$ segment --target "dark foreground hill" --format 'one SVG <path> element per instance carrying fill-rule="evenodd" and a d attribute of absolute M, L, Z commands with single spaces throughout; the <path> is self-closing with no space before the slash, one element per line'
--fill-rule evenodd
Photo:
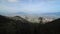
<path fill-rule="evenodd" d="M 55 20 L 49 23 L 44 24 L 32 23 L 28 22 L 28 21 L 23 19 L 23 21 L 21 20 L 14 20 L 1 15 L 0 16 L 0 34 L 60 34 L 60 19 Z M 20 18 L 21 18 L 21 17 L 20 16 Z"/>
<path fill-rule="evenodd" d="M 10 19 L 4 16 L 1 16 L 0 14 L 0 33 L 3 34 L 22 34 L 26 33 L 26 34 L 28 33 L 26 32 L 31 33 L 29 32 L 31 28 L 30 22 L 29 24 L 28 21 L 24 20 L 26 21 L 16 20 Z M 25 22 L 25 23 L 24 24 L 24 22 Z"/>
<path fill-rule="evenodd" d="M 58 19 L 57 19 L 51 22 L 44 24 L 40 26 L 40 30 L 41 34 L 60 34 L 60 18 Z"/>

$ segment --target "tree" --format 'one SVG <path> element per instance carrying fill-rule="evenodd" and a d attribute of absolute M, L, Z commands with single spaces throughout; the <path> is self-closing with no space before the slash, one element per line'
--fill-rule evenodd
<path fill-rule="evenodd" d="M 43 21 L 43 17 L 39 17 L 38 20 L 39 18 L 39 23 L 41 23 L 42 25 Z"/>

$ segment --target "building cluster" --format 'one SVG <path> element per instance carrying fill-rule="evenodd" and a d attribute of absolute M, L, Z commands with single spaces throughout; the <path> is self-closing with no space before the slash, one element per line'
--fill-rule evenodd
<path fill-rule="evenodd" d="M 15 17 L 11 17 L 15 20 L 23 20 L 24 19 L 30 22 L 35 23 L 43 23 L 44 24 L 50 22 L 54 20 L 54 18 L 50 18 L 42 17 L 38 17 L 26 16 L 13 16 Z"/>
<path fill-rule="evenodd" d="M 42 17 L 30 18 L 32 17 L 26 17 L 25 19 L 31 22 L 36 23 L 45 23 L 50 22 L 54 20 L 54 18 L 50 18 Z"/>

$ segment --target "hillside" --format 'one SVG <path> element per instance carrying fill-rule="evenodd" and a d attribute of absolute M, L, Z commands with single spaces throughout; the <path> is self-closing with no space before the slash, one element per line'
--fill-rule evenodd
<path fill-rule="evenodd" d="M 28 21 L 25 20 L 25 21 L 21 21 L 21 20 L 13 20 L 13 19 L 11 19 L 4 16 L 0 15 L 0 32 L 1 34 L 16 34 L 21 32 L 22 34 L 23 30 L 26 30 L 28 32 L 29 28 L 30 28 L 30 23 L 28 23 Z M 26 28 L 25 28 L 26 27 Z M 27 29 L 27 30 L 26 30 Z"/>
<path fill-rule="evenodd" d="M 45 34 L 45 33 L 50 34 L 60 34 L 60 18 L 58 19 L 57 19 L 51 22 L 49 22 L 43 25 L 43 27 L 41 29 L 44 33 Z"/>
<path fill-rule="evenodd" d="M 0 15 L 0 34 L 60 34 L 60 19 L 57 19 L 51 22 L 45 23 L 47 24 L 34 23 L 29 22 L 26 20 L 20 17 L 18 17 L 22 19 L 21 20 L 17 20 L 10 18 Z"/>

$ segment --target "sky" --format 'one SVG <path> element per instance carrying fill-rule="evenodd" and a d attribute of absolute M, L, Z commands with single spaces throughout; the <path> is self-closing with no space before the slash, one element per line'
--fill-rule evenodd
<path fill-rule="evenodd" d="M 60 12 L 60 0 L 0 0 L 0 13 L 3 14 L 5 13 L 8 14 L 21 12 L 34 13 L 43 13 L 56 12 Z"/>

